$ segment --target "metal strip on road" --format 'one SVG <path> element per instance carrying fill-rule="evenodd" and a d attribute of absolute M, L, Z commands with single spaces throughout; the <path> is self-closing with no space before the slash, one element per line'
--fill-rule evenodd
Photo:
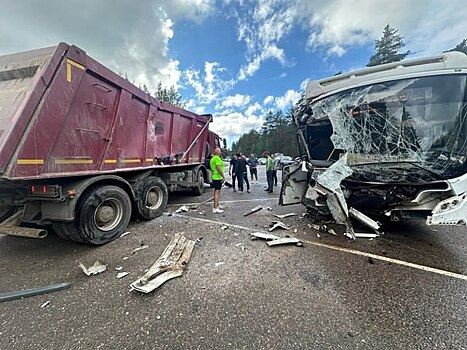
<path fill-rule="evenodd" d="M 221 204 L 226 203 L 248 202 L 267 201 L 273 200 L 277 200 L 280 198 L 278 197 L 273 197 L 271 198 L 251 199 L 240 200 L 222 201 L 220 202 Z M 193 205 L 200 204 L 203 202 L 195 202 L 191 203 L 180 203 L 168 204 L 167 207 L 181 206 L 185 205 L 188 206 Z"/>
<path fill-rule="evenodd" d="M 460 274 L 444 270 L 405 261 L 388 257 L 347 248 L 340 247 L 329 244 L 305 240 L 301 240 L 301 241 L 311 245 L 317 246 L 351 254 L 361 256 L 370 257 L 377 260 L 388 262 L 399 265 L 437 274 L 462 280 L 467 281 L 467 276 Z M 175 216 L 209 223 L 226 225 L 228 226 L 250 231 L 261 231 L 259 230 L 246 227 L 229 223 L 206 219 L 177 214 L 172 214 Z"/>

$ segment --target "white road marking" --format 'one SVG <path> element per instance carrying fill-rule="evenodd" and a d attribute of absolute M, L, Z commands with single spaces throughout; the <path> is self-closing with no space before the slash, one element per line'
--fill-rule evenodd
<path fill-rule="evenodd" d="M 280 198 L 278 197 L 271 197 L 271 198 L 251 199 L 247 199 L 241 200 L 243 199 L 237 200 L 225 201 L 221 201 L 221 204 L 226 203 L 248 202 L 266 201 L 277 200 Z M 202 203 L 203 202 L 194 202 L 192 203 L 182 203 L 168 204 L 167 207 L 181 206 L 186 205 L 194 205 Z"/>
<path fill-rule="evenodd" d="M 467 276 L 460 274 L 444 270 L 405 261 L 388 257 L 347 248 L 340 247 L 324 243 L 310 241 L 306 240 L 302 240 L 302 242 L 312 245 L 348 253 L 355 255 L 361 256 L 370 257 L 374 259 L 412 268 L 445 276 L 463 280 L 467 281 Z M 223 222 L 177 214 L 172 214 L 175 216 L 181 217 L 214 224 L 220 224 L 245 230 L 252 231 L 261 231 L 261 230 Z"/>

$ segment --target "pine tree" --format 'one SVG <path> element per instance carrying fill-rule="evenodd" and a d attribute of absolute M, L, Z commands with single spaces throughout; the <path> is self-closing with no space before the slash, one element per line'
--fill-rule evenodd
<path fill-rule="evenodd" d="M 161 82 L 159 82 L 156 88 L 154 95 L 159 101 L 166 102 L 183 108 L 185 107 L 185 103 L 180 93 L 173 86 L 169 88 L 163 87 Z"/>
<path fill-rule="evenodd" d="M 400 61 L 407 57 L 410 53 L 409 50 L 401 53 L 399 52 L 405 45 L 403 41 L 403 37 L 398 34 L 398 30 L 394 28 L 391 28 L 388 23 L 384 28 L 382 37 L 374 42 L 375 46 L 375 51 L 367 65 L 369 67 L 387 63 Z"/>
<path fill-rule="evenodd" d="M 467 54 L 467 38 L 465 38 L 457 45 L 453 48 L 449 50 L 448 50 L 444 52 L 459 51 L 464 53 Z"/>

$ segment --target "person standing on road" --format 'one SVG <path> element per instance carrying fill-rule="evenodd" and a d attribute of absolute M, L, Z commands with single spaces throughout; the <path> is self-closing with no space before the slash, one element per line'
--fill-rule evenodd
<path fill-rule="evenodd" d="M 233 155 L 229 166 L 229 175 L 231 176 L 232 180 L 233 192 L 236 192 L 236 182 L 237 178 L 236 173 L 235 174 L 236 168 L 237 156 L 235 155 Z"/>
<path fill-rule="evenodd" d="M 248 160 L 248 164 L 250 168 L 251 183 L 252 182 L 253 184 L 254 178 L 256 178 L 256 182 L 258 185 L 258 178 L 257 171 L 258 161 L 255 156 L 254 154 L 251 154 L 249 159 Z"/>
<path fill-rule="evenodd" d="M 223 213 L 223 211 L 220 207 L 220 194 L 222 185 L 225 180 L 224 173 L 224 163 L 221 157 L 221 148 L 216 147 L 213 152 L 214 154 L 210 161 L 210 167 L 212 174 L 212 186 L 214 189 L 214 195 L 213 193 L 214 200 L 212 212 L 215 213 Z"/>
<path fill-rule="evenodd" d="M 273 174 L 274 186 L 277 186 L 278 181 L 277 178 L 277 171 L 280 170 L 280 162 L 281 164 L 280 156 L 277 154 L 276 154 L 273 159 L 274 163 L 273 170 Z"/>
<path fill-rule="evenodd" d="M 273 160 L 270 155 L 268 151 L 263 152 L 263 157 L 266 157 L 266 173 L 268 188 L 264 191 L 271 193 L 273 193 L 273 180 L 274 164 Z"/>
<path fill-rule="evenodd" d="M 250 193 L 250 185 L 248 180 L 247 167 L 247 162 L 245 156 L 240 153 L 237 154 L 236 171 L 238 182 L 238 190 L 242 192 L 243 192 L 243 182 L 245 181 L 247 185 L 247 192 Z"/>

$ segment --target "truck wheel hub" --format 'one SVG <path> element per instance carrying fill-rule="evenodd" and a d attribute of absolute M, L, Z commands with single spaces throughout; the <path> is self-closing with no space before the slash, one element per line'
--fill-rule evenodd
<path fill-rule="evenodd" d="M 105 200 L 104 202 L 99 205 L 95 212 L 94 219 L 95 224 L 100 230 L 105 231 L 109 231 L 117 227 L 121 220 L 123 216 L 123 208 L 122 203 L 118 200 L 114 198 L 110 198 Z"/>
<path fill-rule="evenodd" d="M 104 206 L 99 209 L 98 216 L 99 221 L 106 223 L 110 221 L 114 216 L 114 211 L 112 207 L 108 206 Z"/>
<path fill-rule="evenodd" d="M 147 208 L 151 209 L 155 209 L 159 208 L 162 204 L 163 200 L 163 195 L 162 191 L 159 187 L 155 186 L 153 186 L 147 191 L 146 196 L 145 204 Z"/>

